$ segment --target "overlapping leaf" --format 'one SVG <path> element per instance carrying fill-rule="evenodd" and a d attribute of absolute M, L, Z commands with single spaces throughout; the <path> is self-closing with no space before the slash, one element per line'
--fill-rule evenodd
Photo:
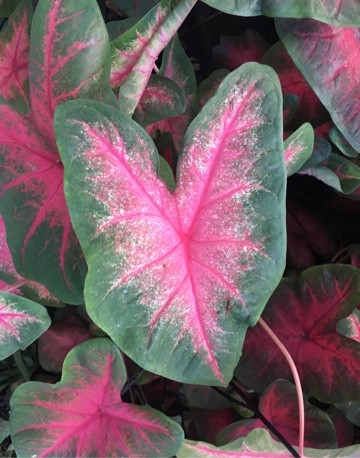
<path fill-rule="evenodd" d="M 360 51 L 360 38 L 358 28 L 336 27 L 313 20 L 277 19 L 276 24 L 278 33 L 285 46 L 295 63 L 314 90 L 323 104 L 327 109 L 336 125 L 356 151 L 360 151 L 360 69 L 356 62 Z"/>
<path fill-rule="evenodd" d="M 0 215 L 0 251 L 1 255 L 0 270 L 0 291 L 23 295 L 28 298 L 45 305 L 57 306 L 61 304 L 58 299 L 50 294 L 50 293 L 44 286 L 39 283 L 26 279 L 18 274 L 13 264 L 12 258 L 6 242 L 6 237 L 5 228 L 3 220 Z"/>
<path fill-rule="evenodd" d="M 10 17 L 6 26 L 0 33 L 0 96 L 6 100 L 10 101 L 19 109 L 26 111 L 29 103 L 28 86 L 28 69 L 30 41 L 30 27 L 32 16 L 32 5 L 30 0 L 24 0 Z"/>
<path fill-rule="evenodd" d="M 324 402 L 343 402 L 359 399 L 360 393 L 359 379 L 360 375 L 360 343 L 340 335 L 336 331 L 337 322 L 349 315 L 359 303 L 360 281 L 360 270 L 351 266 L 338 264 L 313 267 L 303 272 L 299 279 L 284 279 L 274 293 L 262 315 L 264 319 L 287 348 L 295 362 L 305 392 Z M 245 384 L 261 392 L 272 380 L 279 378 L 292 379 L 290 368 L 281 353 L 260 326 L 258 325 L 248 331 L 244 347 L 244 351 L 237 370 L 238 377 Z"/>
<path fill-rule="evenodd" d="M 111 73 L 111 86 L 115 89 L 120 87 L 119 102 L 121 110 L 128 115 L 132 115 L 146 86 L 159 55 L 175 34 L 180 26 L 195 4 L 197 0 L 163 0 L 155 7 L 134 26 L 112 43 L 114 50 Z"/>
<path fill-rule="evenodd" d="M 142 457 L 151 456 L 170 456 L 175 455 L 183 440 L 183 432 L 180 426 L 153 408 L 146 406 L 139 406 L 123 403 L 120 396 L 120 391 L 126 380 L 126 369 L 119 351 L 108 339 L 94 339 L 78 346 L 69 353 L 64 363 L 61 381 L 53 385 L 37 382 L 30 382 L 23 384 L 16 390 L 11 399 L 11 436 L 17 456 L 100 456 Z"/>
<path fill-rule="evenodd" d="M 82 292 L 84 264 L 76 237 L 72 230 L 63 192 L 63 169 L 55 143 L 52 120 L 55 107 L 66 100 L 82 96 L 95 97 L 112 102 L 114 97 L 108 85 L 110 50 L 106 31 L 96 0 L 81 0 L 75 3 L 69 0 L 41 0 L 37 7 L 32 26 L 30 57 L 30 96 L 31 112 L 29 116 L 22 116 L 10 105 L 3 101 L 0 106 L 0 165 L 1 197 L 0 208 L 7 228 L 8 242 L 16 269 L 22 276 L 42 283 L 56 296 L 65 302 L 76 304 L 82 302 Z"/>
<path fill-rule="evenodd" d="M 49 326 L 51 322 L 50 318 L 47 313 L 46 309 L 42 306 L 25 298 L 11 294 L 0 292 L 0 360 L 4 359 L 11 355 L 20 349 L 24 349 L 39 337 Z"/>
<path fill-rule="evenodd" d="M 309 123 L 305 123 L 289 137 L 288 137 L 284 143 L 284 153 L 287 175 L 290 176 L 300 170 L 301 168 L 311 156 L 314 145 L 314 133 L 313 129 Z"/>
<path fill-rule="evenodd" d="M 15 9 L 21 2 L 21 0 L 0 0 L 0 17 L 7 17 L 11 15 L 11 14 Z"/>
<path fill-rule="evenodd" d="M 276 380 L 268 386 L 261 396 L 259 402 L 259 410 L 264 416 L 290 444 L 297 445 L 299 437 L 299 420 L 298 401 L 295 387 L 289 382 L 285 380 Z M 305 409 L 305 433 L 304 442 L 306 447 L 320 448 L 324 449 L 337 447 L 337 441 L 335 427 L 328 414 L 322 410 L 314 406 L 305 400 L 304 411 Z M 217 435 L 216 445 L 224 445 L 241 437 L 245 437 L 250 430 L 257 428 L 266 428 L 260 419 L 254 419 L 250 420 L 242 420 L 227 427 Z M 272 435 L 273 439 L 279 441 L 279 439 Z"/>
<path fill-rule="evenodd" d="M 178 183 L 174 194 L 170 193 L 154 172 L 157 154 L 152 141 L 139 126 L 126 117 L 104 105 L 85 101 L 69 103 L 60 107 L 55 115 L 57 140 L 65 166 L 65 188 L 73 223 L 90 267 L 85 288 L 86 307 L 92 319 L 113 338 L 120 348 L 145 369 L 178 380 L 201 384 L 226 384 L 230 379 L 239 356 L 246 327 L 256 322 L 269 296 L 278 282 L 284 265 L 284 193 L 285 177 L 281 133 L 281 97 L 279 84 L 272 69 L 256 64 L 246 64 L 225 79 L 216 95 L 204 108 L 188 129 L 178 171 Z"/>
<path fill-rule="evenodd" d="M 241 457 L 246 458 L 256 457 L 261 458 L 288 457 L 292 456 L 284 445 L 272 439 L 268 432 L 263 429 L 257 429 L 250 432 L 246 438 L 238 439 L 224 446 L 219 447 L 203 442 L 198 442 L 187 440 L 184 441 L 183 445 L 177 454 L 177 458 L 187 458 L 190 456 L 193 458 L 222 458 L 226 457 L 233 458 Z M 313 458 L 358 458 L 360 449 L 359 444 L 341 449 L 322 449 L 318 450 L 310 448 L 304 450 L 306 457 Z"/>
<path fill-rule="evenodd" d="M 273 17 L 300 18 L 314 18 L 330 24 L 348 26 L 360 26 L 360 14 L 358 0 L 301 0 L 289 0 L 285 1 L 279 0 L 201 0 L 205 3 L 215 8 L 230 14 L 245 16 L 254 16 L 263 15 Z"/>

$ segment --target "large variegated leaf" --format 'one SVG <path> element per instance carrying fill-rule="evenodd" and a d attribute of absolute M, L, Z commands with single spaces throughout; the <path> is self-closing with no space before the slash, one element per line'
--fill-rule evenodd
<path fill-rule="evenodd" d="M 12 439 L 17 456 L 66 457 L 136 457 L 160 456 L 169 457 L 175 455 L 183 440 L 183 432 L 181 427 L 158 411 L 148 406 L 140 406 L 123 403 L 120 394 L 121 389 L 126 381 L 126 369 L 119 350 L 108 339 L 100 338 L 88 341 L 74 348 L 65 359 L 61 381 L 53 385 L 37 382 L 24 383 L 15 391 L 11 399 L 10 430 Z"/>
<path fill-rule="evenodd" d="M 24 0 L 14 12 L 9 19 L 5 28 L 1 30 L 0 37 L 0 96 L 7 100 L 12 102 L 18 108 L 24 110 L 28 108 L 29 101 L 28 88 L 28 69 L 30 41 L 30 27 L 32 16 L 32 5 L 30 0 Z"/>
<path fill-rule="evenodd" d="M 47 313 L 46 309 L 42 306 L 25 298 L 11 294 L 0 292 L 0 360 L 4 359 L 11 355 L 20 349 L 24 349 L 34 341 L 50 326 L 51 320 Z"/>
<path fill-rule="evenodd" d="M 360 69 L 356 62 L 360 51 L 360 37 L 358 28 L 348 28 L 336 27 L 313 20 L 278 19 L 276 22 L 277 30 L 287 50 L 297 66 L 305 77 L 329 112 L 334 122 L 349 142 L 356 150 L 360 152 Z M 360 9 L 358 4 L 358 13 Z"/>
<path fill-rule="evenodd" d="M 230 14 L 245 16 L 256 16 L 263 15 L 273 17 L 300 18 L 313 18 L 321 21 L 339 26 L 341 25 L 348 26 L 360 26 L 360 13 L 358 0 L 261 0 L 201 0 L 205 3 L 215 8 Z"/>
<path fill-rule="evenodd" d="M 197 0 L 163 0 L 155 7 L 134 26 L 112 43 L 115 49 L 113 58 L 111 76 L 111 84 L 113 88 L 120 88 L 119 97 L 119 102 L 121 110 L 128 115 L 132 115 L 140 99 L 152 72 L 154 65 L 160 54 L 172 38 L 195 4 Z"/>
<path fill-rule="evenodd" d="M 0 170 L 1 196 L 0 209 L 5 221 L 8 237 L 8 242 L 16 269 L 21 275 L 44 284 L 53 294 L 65 302 L 77 304 L 82 302 L 84 261 L 71 225 L 63 192 L 63 168 L 58 154 L 54 137 L 52 120 L 55 107 L 66 100 L 82 96 L 93 97 L 114 101 L 114 96 L 108 86 L 110 50 L 106 29 L 99 9 L 95 0 L 82 0 L 74 2 L 70 0 L 40 0 L 33 18 L 30 53 L 30 96 L 31 112 L 29 116 L 22 116 L 10 105 L 3 101 L 0 105 Z"/>
<path fill-rule="evenodd" d="M 337 322 L 350 314 L 359 303 L 360 281 L 360 270 L 351 266 L 338 264 L 318 266 L 305 270 L 298 279 L 284 279 L 276 290 L 267 305 L 262 316 L 289 351 L 298 370 L 304 391 L 322 401 L 331 403 L 358 400 L 360 395 L 360 343 L 340 335 L 336 331 Z M 244 346 L 244 352 L 237 369 L 237 374 L 242 383 L 260 392 L 273 380 L 281 377 L 292 381 L 292 375 L 289 366 L 279 350 L 259 325 L 248 331 Z"/>
<path fill-rule="evenodd" d="M 60 304 L 59 300 L 55 297 L 51 295 L 49 291 L 41 284 L 27 279 L 18 274 L 13 264 L 12 257 L 7 245 L 6 239 L 5 226 L 3 220 L 0 215 L 0 251 L 1 255 L 0 270 L 0 291 L 23 295 L 28 298 L 45 305 L 59 306 Z"/>
<path fill-rule="evenodd" d="M 272 69 L 256 64 L 246 64 L 226 78 L 217 92 L 190 126 L 185 137 L 178 173 L 178 183 L 174 194 L 170 193 L 164 184 L 156 175 L 157 152 L 150 138 L 138 125 L 117 111 L 101 104 L 83 101 L 61 105 L 55 115 L 57 140 L 65 166 L 65 189 L 73 223 L 89 266 L 85 289 L 86 306 L 91 317 L 130 357 L 147 370 L 178 380 L 201 384 L 227 384 L 240 354 L 246 327 L 256 322 L 267 300 L 280 278 L 284 265 L 284 200 L 285 176 L 281 132 L 281 96 L 279 83 Z"/>

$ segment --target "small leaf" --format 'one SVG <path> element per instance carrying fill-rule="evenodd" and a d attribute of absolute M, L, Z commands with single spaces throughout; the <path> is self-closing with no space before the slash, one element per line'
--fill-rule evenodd
<path fill-rule="evenodd" d="M 145 126 L 158 121 L 164 119 L 180 115 L 185 111 L 185 98 L 182 90 L 178 87 L 176 83 L 165 77 L 158 75 L 152 75 L 145 89 L 134 113 L 133 119 L 143 126 Z"/>
<path fill-rule="evenodd" d="M 51 321 L 47 313 L 46 309 L 42 306 L 25 298 L 11 294 L 0 292 L 0 361 L 15 353 L 19 349 L 23 350 L 38 338 L 50 325 Z"/>
<path fill-rule="evenodd" d="M 138 125 L 118 111 L 99 103 L 83 101 L 64 104 L 56 111 L 57 139 L 65 165 L 66 180 L 65 189 L 73 222 L 89 267 L 85 289 L 87 311 L 95 323 L 111 336 L 121 349 L 146 370 L 177 380 L 190 383 L 224 385 L 230 380 L 239 356 L 246 327 L 258 319 L 264 305 L 282 275 L 285 255 L 284 204 L 286 175 L 284 168 L 281 132 L 281 97 L 279 84 L 272 69 L 253 63 L 242 66 L 224 80 L 215 97 L 210 100 L 188 129 L 178 167 L 178 181 L 174 194 L 170 193 L 155 172 L 157 153 L 151 139 Z"/>
<path fill-rule="evenodd" d="M 170 166 L 166 160 L 163 157 L 159 156 L 159 175 L 165 183 L 170 191 L 174 192 L 176 186 L 175 179 L 173 172 Z"/>
<path fill-rule="evenodd" d="M 294 385 L 287 381 L 279 379 L 270 384 L 262 394 L 259 401 L 259 410 L 264 416 L 290 444 L 297 445 L 299 437 L 299 415 L 297 394 Z M 337 441 L 335 427 L 328 414 L 322 410 L 314 406 L 305 400 L 304 404 L 305 414 L 305 446 L 316 448 L 337 448 Z M 259 427 L 266 428 L 260 419 L 235 422 L 219 433 L 217 440 L 217 445 L 224 445 L 238 438 L 246 436 L 251 430 Z M 279 439 L 272 434 L 274 440 L 279 441 Z"/>
<path fill-rule="evenodd" d="M 337 331 L 342 335 L 350 338 L 360 343 L 360 309 L 355 309 L 349 316 L 339 321 L 337 325 Z"/>
<path fill-rule="evenodd" d="M 337 322 L 350 314 L 359 303 L 360 283 L 360 270 L 348 265 L 329 265 L 315 267 L 305 270 L 298 279 L 283 279 L 268 303 L 262 316 L 290 352 L 299 373 L 304 392 L 315 397 L 320 401 L 330 403 L 357 400 L 360 396 L 359 378 L 360 374 L 360 344 L 351 339 L 339 335 L 336 331 Z M 273 380 L 280 378 L 292 380 L 292 374 L 286 361 L 278 349 L 259 325 L 247 331 L 243 354 L 236 372 L 241 382 L 260 392 Z"/>
<path fill-rule="evenodd" d="M 29 107 L 28 80 L 28 69 L 30 41 L 30 27 L 32 16 L 32 5 L 30 0 L 24 0 L 16 9 L 9 19 L 6 25 L 0 32 L 0 79 L 1 97 L 10 102 L 21 111 L 27 111 Z"/>
<path fill-rule="evenodd" d="M 12 439 L 17 456 L 123 456 L 170 456 L 175 455 L 183 440 L 183 432 L 180 426 L 153 408 L 123 403 L 120 396 L 120 392 L 126 380 L 126 369 L 119 350 L 108 339 L 98 338 L 86 342 L 73 349 L 65 359 L 61 381 L 53 385 L 37 382 L 27 382 L 17 388 L 11 399 L 10 427 Z"/>
<path fill-rule="evenodd" d="M 331 128 L 329 133 L 329 137 L 332 143 L 337 146 L 341 153 L 342 153 L 346 156 L 351 158 L 355 158 L 358 156 L 359 152 L 354 149 L 336 127 L 332 127 L 334 128 Z"/>
<path fill-rule="evenodd" d="M 273 17 L 300 18 L 313 18 L 321 21 L 339 26 L 342 25 L 360 27 L 360 16 L 358 0 L 302 0 L 300 4 L 298 0 L 270 0 L 221 0 L 221 3 L 217 0 L 201 0 L 205 3 L 228 14 L 244 16 L 257 16 L 261 15 Z"/>
<path fill-rule="evenodd" d="M 302 169 L 305 173 L 306 170 L 314 168 L 319 165 L 329 157 L 332 151 L 332 148 L 329 142 L 325 139 L 315 135 L 313 151 L 311 156 L 305 164 L 303 165 Z"/>
<path fill-rule="evenodd" d="M 301 168 L 311 156 L 314 145 L 314 131 L 312 127 L 309 123 L 304 124 L 291 135 L 284 143 L 284 153 L 287 175 L 290 176 L 299 171 Z"/>
<path fill-rule="evenodd" d="M 357 57 L 360 52 L 360 40 L 358 28 L 336 27 L 313 20 L 277 19 L 276 24 L 277 31 L 291 57 L 330 114 L 334 122 L 345 137 L 355 150 L 360 151 L 360 68 L 357 64 Z"/>
<path fill-rule="evenodd" d="M 172 38 L 195 4 L 196 0 L 163 0 L 155 7 L 134 26 L 112 43 L 114 51 L 110 81 L 113 89 L 120 88 L 119 97 L 120 108 L 125 114 L 132 115 L 140 99 L 152 72 L 154 65 L 160 54 Z"/>
<path fill-rule="evenodd" d="M 353 402 L 349 402 L 336 404 L 336 407 L 340 409 L 346 416 L 351 422 L 360 427 L 360 401 L 355 401 Z"/>

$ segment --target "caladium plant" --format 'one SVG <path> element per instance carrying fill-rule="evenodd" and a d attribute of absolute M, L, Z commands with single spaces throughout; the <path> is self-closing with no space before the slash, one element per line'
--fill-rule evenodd
<path fill-rule="evenodd" d="M 359 49 L 360 5 L 357 0 L 250 1 L 178 0 L 0 0 L 0 85 L 0 454 L 37 457 L 64 456 L 359 456 L 360 382 L 359 306 L 360 302 L 359 237 L 360 154 L 359 129 L 360 74 L 355 64 Z"/>

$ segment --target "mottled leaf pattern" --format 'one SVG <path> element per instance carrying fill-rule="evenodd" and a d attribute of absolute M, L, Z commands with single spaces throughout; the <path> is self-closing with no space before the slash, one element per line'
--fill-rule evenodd
<path fill-rule="evenodd" d="M 32 25 L 29 69 L 31 113 L 28 117 L 20 114 L 10 105 L 4 102 L 0 106 L 0 168 L 1 196 L 0 209 L 6 225 L 8 236 L 7 240 L 16 269 L 24 277 L 43 283 L 57 298 L 75 305 L 83 302 L 82 291 L 85 266 L 79 246 L 71 225 L 63 192 L 63 168 L 57 151 L 52 124 L 53 112 L 56 106 L 66 100 L 82 96 L 101 98 L 111 103 L 115 98 L 108 85 L 110 48 L 105 27 L 96 1 L 42 0 L 37 6 Z M 64 26 L 68 32 L 64 36 Z"/>
<path fill-rule="evenodd" d="M 314 90 L 323 104 L 327 109 L 336 125 L 356 151 L 360 151 L 360 67 L 356 64 L 360 49 L 360 37 L 358 28 L 336 27 L 313 20 L 277 19 L 276 24 L 279 35 L 291 57 Z"/>
<path fill-rule="evenodd" d="M 12 102 L 18 109 L 26 111 L 29 103 L 28 86 L 28 71 L 30 40 L 30 27 L 32 16 L 32 5 L 30 0 L 24 0 L 10 17 L 6 26 L 0 33 L 0 96 L 6 100 Z"/>
<path fill-rule="evenodd" d="M 153 408 L 123 403 L 120 396 L 120 391 L 126 380 L 126 369 L 119 350 L 106 338 L 90 340 L 74 348 L 68 355 L 64 363 L 61 381 L 53 385 L 37 382 L 29 382 L 21 385 L 15 392 L 11 399 L 11 435 L 17 456 L 27 456 L 34 455 L 43 457 L 58 456 L 100 456 L 126 457 L 169 456 L 175 455 L 182 442 L 183 434 L 181 427 Z"/>
<path fill-rule="evenodd" d="M 340 335 L 336 331 L 337 322 L 349 315 L 359 303 L 360 281 L 360 270 L 351 266 L 338 264 L 318 266 L 305 270 L 298 279 L 284 279 L 276 290 L 266 307 L 262 316 L 286 347 L 293 358 L 299 373 L 304 391 L 322 401 L 331 403 L 357 400 L 360 395 L 360 343 Z M 248 331 L 245 342 L 243 355 L 236 371 L 239 378 L 244 384 L 260 392 L 273 380 L 280 378 L 292 380 L 291 372 L 287 363 L 277 348 L 271 342 L 261 327 L 258 325 Z"/>
<path fill-rule="evenodd" d="M 24 349 L 34 341 L 49 327 L 51 320 L 47 313 L 46 309 L 42 306 L 25 298 L 11 294 L 0 292 L 0 361 L 11 355 L 20 349 Z"/>
<path fill-rule="evenodd" d="M 281 98 L 279 84 L 272 69 L 256 64 L 246 64 L 225 79 L 215 97 L 209 102 L 188 129 L 178 170 L 178 183 L 173 195 L 157 177 L 154 168 L 157 158 L 153 143 L 144 131 L 129 119 L 104 105 L 89 102 L 69 103 L 60 107 L 55 117 L 57 137 L 66 172 L 65 188 L 73 223 L 82 245 L 89 268 L 85 289 L 86 307 L 92 319 L 113 338 L 120 348 L 145 369 L 178 380 L 201 384 L 225 384 L 230 380 L 240 352 L 246 327 L 256 322 L 269 296 L 280 279 L 284 264 L 284 193 L 285 177 L 281 133 Z M 119 318 L 114 320 L 114 310 Z"/>

